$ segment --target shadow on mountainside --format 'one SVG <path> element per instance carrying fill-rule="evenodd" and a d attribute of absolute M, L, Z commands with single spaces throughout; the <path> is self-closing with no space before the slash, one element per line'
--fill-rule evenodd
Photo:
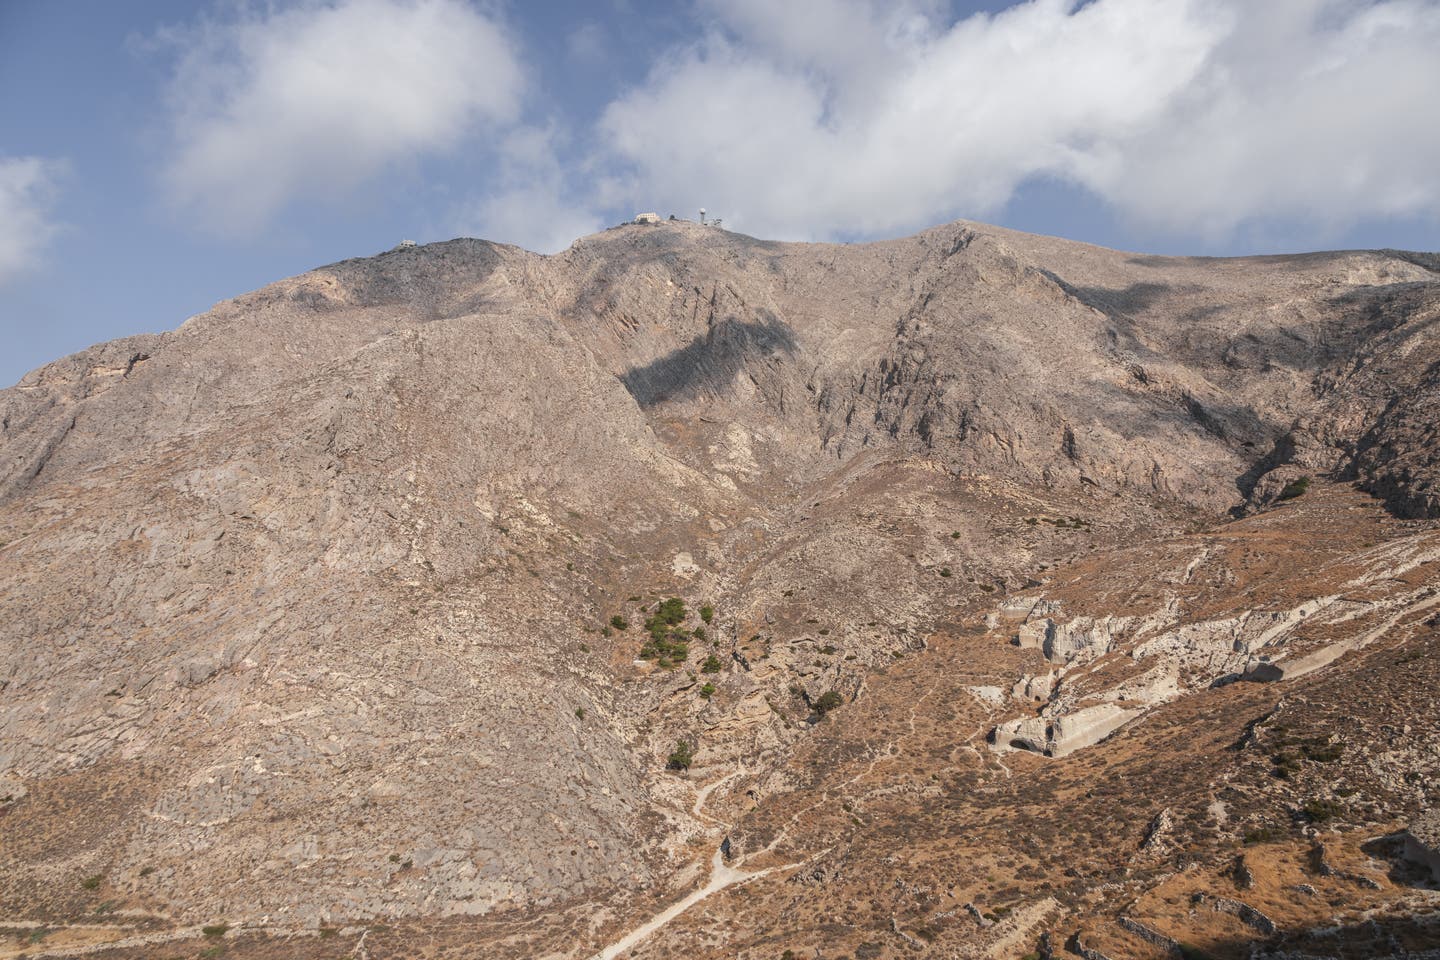
<path fill-rule="evenodd" d="M 347 295 L 347 301 L 328 304 L 316 293 L 307 293 L 316 306 L 405 306 L 424 320 L 463 314 L 466 310 L 457 308 L 456 301 L 462 300 L 466 293 L 489 278 L 504 261 L 504 247 L 482 240 L 460 238 L 421 246 L 396 248 L 371 257 L 349 259 L 318 268 L 315 273 L 334 278 Z"/>
<path fill-rule="evenodd" d="M 669 401 L 681 401 L 720 394 L 727 390 L 737 374 L 753 362 L 771 362 L 778 354 L 791 355 L 798 349 L 793 334 L 787 325 L 767 313 L 761 322 L 722 321 L 712 326 L 706 335 L 644 366 L 632 368 L 621 376 L 621 380 L 640 406 L 647 408 Z"/>

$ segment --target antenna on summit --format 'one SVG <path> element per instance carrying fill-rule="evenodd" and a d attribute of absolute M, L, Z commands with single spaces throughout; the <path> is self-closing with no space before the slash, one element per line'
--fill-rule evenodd
<path fill-rule="evenodd" d="M 706 212 L 705 208 L 700 208 L 699 212 L 700 216 L 700 222 L 703 226 L 706 222 Z"/>

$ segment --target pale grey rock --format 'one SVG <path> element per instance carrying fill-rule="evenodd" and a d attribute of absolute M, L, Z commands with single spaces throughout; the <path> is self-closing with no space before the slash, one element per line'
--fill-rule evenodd
<path fill-rule="evenodd" d="M 936 523 L 936 494 L 966 483 L 1067 497 L 1136 530 L 1177 504 L 1212 515 L 1264 504 L 1269 482 L 1302 470 L 1352 476 L 1414 516 L 1436 514 L 1436 344 L 1423 319 L 1439 300 L 1433 265 L 1405 254 L 1353 252 L 1229 261 L 1147 258 L 961 222 L 873 245 L 785 245 L 682 224 L 608 230 L 550 258 L 470 239 L 333 264 L 225 302 L 169 333 L 102 344 L 37 370 L 0 394 L 0 769 L 6 827 L 125 876 L 153 863 L 152 896 L 182 921 L 245 909 L 298 921 L 496 912 L 651 887 L 671 870 L 661 843 L 692 815 L 661 769 L 678 736 L 699 736 L 707 763 L 759 756 L 776 765 L 756 782 L 783 784 L 780 761 L 807 728 L 785 712 L 789 685 L 856 696 L 866 671 L 919 648 L 947 605 L 915 577 L 909 524 Z M 638 630 L 604 638 L 597 631 L 637 591 L 717 601 L 728 619 L 717 636 L 724 704 L 696 704 L 686 677 L 634 666 Z M 1110 652 L 1137 625 L 1072 617 L 1043 601 L 1006 607 L 1052 663 L 1074 667 Z M 948 515 L 927 541 L 938 565 L 1024 583 L 1016 538 Z M 1098 741 L 1137 714 L 1115 704 L 1063 703 L 1019 739 L 1056 756 Z M 101 837 L 83 820 L 52 829 L 30 804 L 41 789 L 74 790 L 92 776 L 118 791 Z M 57 887 L 56 867 L 10 855 L 0 849 L 0 892 L 17 899 Z M 822 612 L 838 653 L 792 643 Z"/>
<path fill-rule="evenodd" d="M 991 733 L 990 742 L 996 749 L 1025 749 L 1050 757 L 1059 758 L 1099 742 L 1145 711 L 1139 709 L 1122 707 L 1116 704 L 1106 703 L 1081 708 L 1072 713 L 1051 717 L 1024 718 L 1000 724 Z"/>

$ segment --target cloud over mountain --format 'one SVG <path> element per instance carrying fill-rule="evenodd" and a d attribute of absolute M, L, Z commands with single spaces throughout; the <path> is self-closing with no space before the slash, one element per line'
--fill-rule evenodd
<path fill-rule="evenodd" d="M 343 195 L 391 165 L 450 148 L 518 114 L 524 79 L 513 46 L 499 22 L 462 0 L 338 0 L 203 24 L 168 35 L 183 48 L 170 89 L 175 156 L 162 175 L 170 198 L 181 208 L 200 213 L 209 227 L 219 232 L 255 230 L 288 203 L 300 197 Z"/>
<path fill-rule="evenodd" d="M 1092 191 L 1137 223 L 1183 235 L 1220 236 L 1260 217 L 1330 228 L 1370 216 L 1440 215 L 1440 129 L 1418 120 L 1418 97 L 1440 88 L 1440 6 L 1427 0 L 1279 0 L 1261 5 L 1229 0 L 1092 0 L 1037 0 L 948 24 L 931 4 L 888 5 L 861 0 L 827 0 L 804 8 L 739 0 L 708 4 L 712 24 L 704 38 L 663 55 L 644 84 L 612 101 L 600 122 L 601 136 L 624 174 L 618 193 L 687 208 L 698 194 L 748 232 L 789 238 L 896 232 L 952 216 L 993 216 L 1030 177 L 1058 178 Z"/>
<path fill-rule="evenodd" d="M 346 196 L 386 171 L 442 154 L 476 157 L 465 181 L 441 185 L 451 209 L 431 220 L 551 252 L 581 232 L 641 209 L 687 212 L 704 203 L 738 229 L 771 237 L 817 239 L 895 234 L 953 217 L 997 218 L 1027 181 L 1055 181 L 1098 197 L 1132 227 L 1215 243 L 1253 229 L 1303 236 L 1338 232 L 1368 219 L 1440 216 L 1440 128 L 1420 121 L 1417 104 L 1440 85 L 1440 3 L 1435 0 L 1173 0 L 1035 0 L 957 20 L 942 2 L 700 0 L 688 13 L 688 34 L 652 48 L 636 81 L 579 109 L 539 95 L 541 48 L 510 33 L 492 9 L 463 0 L 325 0 L 202 22 L 169 35 L 182 49 L 170 86 L 174 155 L 163 176 L 170 199 L 218 233 L 253 231 L 297 199 Z M 593 60 L 605 46 L 599 26 L 590 22 L 571 32 L 564 48 L 575 62 Z"/>

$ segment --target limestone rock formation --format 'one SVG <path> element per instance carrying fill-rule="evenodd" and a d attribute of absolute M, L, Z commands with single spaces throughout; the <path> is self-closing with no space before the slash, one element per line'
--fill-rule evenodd
<path fill-rule="evenodd" d="M 1248 943 L 1257 931 L 1237 912 L 1171 910 L 1229 869 L 1247 830 L 1268 839 L 1305 825 L 1376 825 L 1436 803 L 1435 621 L 1440 605 L 1440 260 L 1416 253 L 1362 251 L 1224 260 L 1140 256 L 962 222 L 875 244 L 779 244 L 684 222 L 606 230 L 550 258 L 474 239 L 408 247 L 320 268 L 223 303 L 172 331 L 102 344 L 34 371 L 0 396 L 0 948 L 37 957 L 105 946 L 130 957 L 228 923 L 227 955 L 364 956 L 564 956 L 768 956 L 831 945 L 856 957 L 976 943 L 975 907 L 991 950 L 1014 956 L 1083 927 L 1085 948 L 1128 957 L 1162 942 Z M 1310 907 L 1255 903 L 1283 934 L 1341 895 L 1337 873 Z M 1174 824 L 1144 865 L 1122 863 L 1160 808 Z M 1247 856 L 1259 892 L 1291 866 L 1280 854 Z M 1389 886 L 1364 903 L 1405 913 Z M 1142 764 L 1159 751 L 1170 760 L 1163 779 Z"/>

